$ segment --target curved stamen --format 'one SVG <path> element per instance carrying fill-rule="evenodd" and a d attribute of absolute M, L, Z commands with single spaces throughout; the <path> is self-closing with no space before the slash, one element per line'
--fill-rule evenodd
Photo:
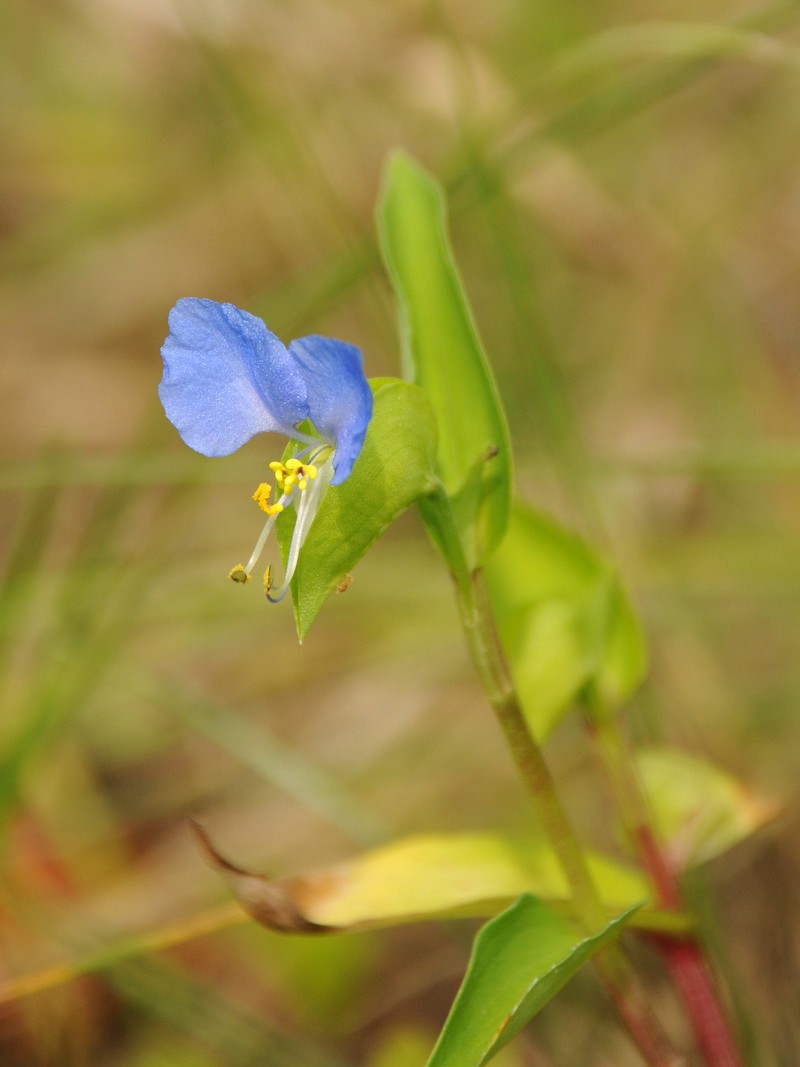
<path fill-rule="evenodd" d="M 263 551 L 265 545 L 279 512 L 277 509 L 266 521 L 248 562 L 244 568 L 244 572 L 249 576 L 254 566 Z M 280 510 L 283 510 L 283 508 L 291 496 L 291 493 L 284 493 L 275 506 L 280 505 Z"/>
<path fill-rule="evenodd" d="M 272 490 L 272 486 L 267 483 L 261 483 L 254 492 L 252 498 L 267 515 L 271 515 L 279 513 L 283 509 L 283 505 L 279 502 L 275 504 L 269 504 L 269 500 Z"/>
<path fill-rule="evenodd" d="M 289 502 L 295 504 L 297 514 L 283 582 L 275 595 L 271 595 L 271 569 L 268 565 L 265 577 L 265 592 L 270 601 L 277 602 L 283 598 L 297 566 L 298 557 L 322 498 L 332 478 L 334 450 L 330 444 L 300 435 L 302 441 L 309 441 L 306 447 L 293 454 L 286 462 L 276 461 L 268 464 L 283 495 L 273 504 L 268 503 L 272 488 L 268 483 L 260 483 L 253 495 L 253 499 L 268 516 L 247 564 L 234 567 L 229 575 L 235 582 L 246 583 L 265 546 L 277 518 Z M 326 458 L 319 468 L 314 463 L 327 452 Z"/>
<path fill-rule="evenodd" d="M 299 554 L 313 522 L 322 499 L 333 475 L 332 454 L 320 467 L 317 477 L 303 493 L 297 508 L 297 516 L 285 568 L 284 577 L 280 587 L 274 594 L 268 589 L 265 594 L 271 602 L 276 603 L 283 599 L 288 589 L 298 563 Z"/>

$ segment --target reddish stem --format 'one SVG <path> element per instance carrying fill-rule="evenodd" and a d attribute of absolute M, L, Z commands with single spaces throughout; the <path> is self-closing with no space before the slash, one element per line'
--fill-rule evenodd
<path fill-rule="evenodd" d="M 613 960 L 609 960 L 607 952 L 601 952 L 594 959 L 595 966 L 618 1013 L 647 1064 L 657 1067 L 686 1067 L 685 1058 L 674 1050 L 665 1035 L 649 1003 L 643 996 L 637 983 L 621 981 Z"/>
<path fill-rule="evenodd" d="M 655 938 L 691 1022 L 697 1042 L 709 1067 L 742 1067 L 742 1061 L 734 1043 L 715 982 L 703 953 L 696 940 L 691 937 L 662 937 Z M 684 907 L 677 880 L 648 826 L 640 825 L 635 834 L 644 865 L 652 880 L 657 892 L 660 905 L 666 910 L 680 911 Z"/>

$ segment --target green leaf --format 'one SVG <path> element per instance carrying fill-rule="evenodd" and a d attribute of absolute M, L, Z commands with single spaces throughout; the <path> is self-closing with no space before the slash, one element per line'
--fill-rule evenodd
<path fill-rule="evenodd" d="M 589 678 L 590 666 L 581 614 L 569 600 L 554 599 L 529 604 L 497 620 L 501 638 L 528 723 L 538 741 L 544 741 L 571 706 Z"/>
<path fill-rule="evenodd" d="M 394 379 L 378 379 L 371 382 L 374 395 L 374 410 L 362 451 L 348 479 L 327 491 L 303 547 L 291 586 L 298 637 L 302 641 L 327 598 L 347 577 L 350 571 L 388 526 L 411 504 L 434 489 L 437 483 L 434 470 L 436 431 L 431 407 L 423 392 L 414 385 Z M 294 526 L 295 509 L 288 509 L 279 517 L 276 527 L 284 561 Z"/>
<path fill-rule="evenodd" d="M 744 784 L 726 772 L 698 758 L 667 748 L 639 749 L 636 755 L 637 765 L 659 835 L 664 843 L 672 863 L 678 869 L 704 862 L 724 852 L 754 832 L 778 813 L 778 806 L 767 802 L 751 793 Z"/>
<path fill-rule="evenodd" d="M 439 432 L 438 472 L 449 495 L 469 566 L 477 566 L 499 543 L 507 525 L 511 494 L 511 452 L 506 420 L 498 394 L 458 273 L 447 234 L 444 192 L 434 179 L 407 155 L 398 152 L 389 160 L 379 210 L 379 227 L 384 260 L 393 283 L 400 310 L 403 353 L 407 374 L 425 390 L 434 408 Z"/>
<path fill-rule="evenodd" d="M 617 937 L 635 909 L 628 910 L 589 936 L 584 936 L 570 923 L 540 900 L 524 895 L 480 931 L 475 941 L 468 970 L 426 1067 L 481 1067 L 534 1017 L 538 1012 L 599 949 Z"/>
<path fill-rule="evenodd" d="M 574 534 L 567 531 L 550 518 L 518 503 L 513 509 L 506 538 L 485 568 L 492 608 L 528 721 L 538 740 L 543 740 L 584 690 L 598 706 L 614 708 L 632 692 L 643 676 L 646 663 L 644 640 L 633 609 L 613 569 Z"/>
<path fill-rule="evenodd" d="M 217 853 L 202 830 L 197 829 L 198 839 L 210 862 L 225 876 L 245 909 L 262 924 L 286 932 L 338 931 L 397 925 L 401 923 L 466 915 L 480 916 L 493 915 L 522 893 L 533 893 L 538 897 L 568 905 L 571 893 L 558 861 L 550 846 L 540 838 L 523 838 L 494 833 L 426 834 L 400 839 L 335 866 L 274 880 L 235 867 Z M 604 905 L 613 913 L 644 899 L 648 891 L 641 874 L 603 856 L 591 852 L 586 859 Z"/>

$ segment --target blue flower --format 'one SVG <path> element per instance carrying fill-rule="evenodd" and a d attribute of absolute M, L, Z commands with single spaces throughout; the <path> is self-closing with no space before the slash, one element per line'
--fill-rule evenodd
<path fill-rule="evenodd" d="M 169 314 L 169 333 L 161 351 L 165 368 L 158 392 L 166 414 L 188 446 L 206 456 L 227 456 L 259 432 L 277 432 L 295 442 L 291 458 L 268 464 L 282 496 L 270 505 L 271 485 L 263 481 L 252 496 L 268 517 L 248 564 L 235 567 L 230 577 L 247 582 L 279 513 L 290 503 L 297 508 L 296 522 L 281 589 L 272 592 L 268 567 L 264 583 L 269 600 L 278 601 L 284 596 L 296 568 L 301 549 L 328 486 L 341 484 L 350 474 L 360 452 L 372 413 L 372 394 L 363 373 L 361 353 L 354 345 L 314 335 L 292 341 L 287 349 L 259 318 L 228 304 L 193 297 L 179 300 Z"/>

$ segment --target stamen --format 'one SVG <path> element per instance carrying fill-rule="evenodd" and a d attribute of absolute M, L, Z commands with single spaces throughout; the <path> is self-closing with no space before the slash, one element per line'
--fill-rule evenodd
<path fill-rule="evenodd" d="M 284 578 L 278 591 L 274 595 L 267 590 L 267 597 L 272 603 L 277 603 L 285 596 L 297 566 L 299 554 L 313 522 L 322 499 L 333 475 L 332 453 L 320 469 L 311 487 L 302 494 L 297 509 L 297 516 L 285 568 Z"/>
<path fill-rule="evenodd" d="M 276 519 L 278 512 L 282 511 L 291 494 L 284 494 L 274 507 L 273 513 L 269 515 L 254 548 L 250 558 L 244 569 L 248 576 L 252 571 L 262 552 Z"/>
<path fill-rule="evenodd" d="M 288 503 L 294 502 L 298 511 L 288 557 L 285 576 L 276 595 L 272 595 L 272 568 L 267 566 L 264 576 L 265 595 L 273 602 L 281 600 L 286 592 L 297 565 L 298 556 L 333 473 L 333 450 L 329 444 L 315 441 L 284 462 L 274 461 L 268 464 L 283 495 L 273 504 L 268 503 L 273 487 L 267 483 L 260 483 L 251 497 L 268 516 L 247 564 L 234 567 L 230 573 L 231 579 L 242 584 L 248 582 L 253 569 L 262 553 L 276 519 Z M 318 468 L 315 461 L 327 453 L 324 463 Z M 297 490 L 300 494 L 299 501 L 294 497 Z"/>
<path fill-rule="evenodd" d="M 285 492 L 291 492 L 296 485 L 302 491 L 307 489 L 308 481 L 316 478 L 318 472 L 316 466 L 312 463 L 302 463 L 299 458 L 295 456 L 288 459 L 285 464 L 277 461 L 273 462 L 269 465 L 275 476 L 277 484 Z"/>
<path fill-rule="evenodd" d="M 267 483 L 261 483 L 254 492 L 252 498 L 267 515 L 274 515 L 283 510 L 283 505 L 279 502 L 273 505 L 268 504 L 268 500 L 272 490 L 272 486 Z"/>
<path fill-rule="evenodd" d="M 283 463 L 279 461 L 274 461 L 269 464 L 270 470 L 274 473 L 277 484 L 283 491 L 284 487 L 285 469 Z"/>

